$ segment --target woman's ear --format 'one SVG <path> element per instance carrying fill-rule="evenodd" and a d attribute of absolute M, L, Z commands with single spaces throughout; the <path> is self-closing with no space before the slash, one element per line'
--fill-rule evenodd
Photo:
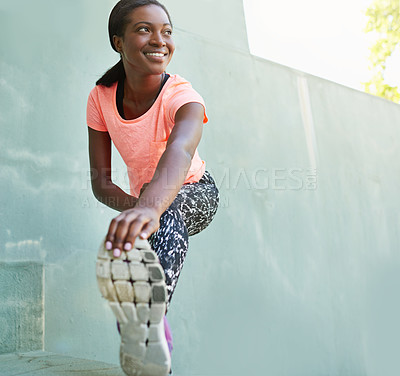
<path fill-rule="evenodd" d="M 116 35 L 113 35 L 113 42 L 116 50 L 120 53 L 122 53 L 122 38 Z"/>

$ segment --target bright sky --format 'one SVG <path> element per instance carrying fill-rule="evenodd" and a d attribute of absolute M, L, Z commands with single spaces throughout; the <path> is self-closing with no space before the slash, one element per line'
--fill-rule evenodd
<path fill-rule="evenodd" d="M 273 0 L 243 0 L 244 5 L 250 50 L 252 54 L 359 90 L 363 90 L 361 82 L 369 80 L 371 74 L 368 68 L 369 48 L 376 36 L 363 33 L 367 20 L 364 12 L 373 0 L 287 0 L 283 1 Z M 393 86 L 400 86 L 400 53 L 399 47 L 388 61 L 385 76 L 386 82 Z"/>

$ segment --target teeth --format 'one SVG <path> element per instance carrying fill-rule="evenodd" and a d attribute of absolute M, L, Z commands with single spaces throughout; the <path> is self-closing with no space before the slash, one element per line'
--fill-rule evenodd
<path fill-rule="evenodd" d="M 165 55 L 161 53 L 146 53 L 146 55 L 153 56 L 162 57 Z"/>

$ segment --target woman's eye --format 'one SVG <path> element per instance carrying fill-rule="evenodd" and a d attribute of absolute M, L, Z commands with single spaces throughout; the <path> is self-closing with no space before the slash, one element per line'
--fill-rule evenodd
<path fill-rule="evenodd" d="M 139 31 L 143 31 L 146 32 L 150 30 L 146 27 L 141 27 L 137 30 Z"/>
<path fill-rule="evenodd" d="M 167 30 L 166 29 L 165 34 L 170 35 L 172 35 L 172 30 Z"/>

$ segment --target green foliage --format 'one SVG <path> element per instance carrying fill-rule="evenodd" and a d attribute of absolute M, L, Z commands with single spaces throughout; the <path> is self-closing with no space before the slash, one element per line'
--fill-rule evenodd
<path fill-rule="evenodd" d="M 370 81 L 364 83 L 365 91 L 372 94 L 400 103 L 400 94 L 397 86 L 393 87 L 384 83 L 384 75 L 387 60 L 398 46 L 400 47 L 400 0 L 374 0 L 366 12 L 368 20 L 365 32 L 376 32 L 379 36 L 374 45 L 370 49 L 370 69 L 373 74 Z"/>

